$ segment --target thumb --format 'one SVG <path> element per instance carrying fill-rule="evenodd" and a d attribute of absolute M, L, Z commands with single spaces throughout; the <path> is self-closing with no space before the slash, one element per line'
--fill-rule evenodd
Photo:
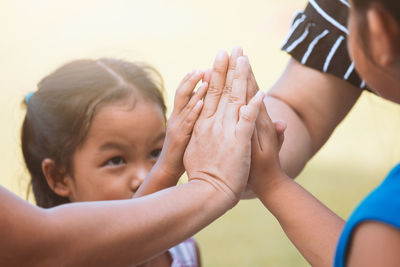
<path fill-rule="evenodd" d="M 287 130 L 287 125 L 285 121 L 275 121 L 273 122 L 275 129 L 278 140 L 278 144 L 279 150 L 280 150 L 284 141 L 284 135 L 286 128 Z"/>
<path fill-rule="evenodd" d="M 237 135 L 240 139 L 249 140 L 253 134 L 255 126 L 255 122 L 259 112 L 261 104 L 263 103 L 264 95 L 263 91 L 259 91 L 250 101 L 247 105 L 243 105 L 240 109 L 239 116 L 239 120 L 237 124 Z"/>

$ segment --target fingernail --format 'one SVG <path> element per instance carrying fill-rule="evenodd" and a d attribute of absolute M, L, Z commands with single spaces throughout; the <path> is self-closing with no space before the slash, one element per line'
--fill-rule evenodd
<path fill-rule="evenodd" d="M 264 93 L 260 90 L 256 93 L 255 97 L 257 98 L 261 98 L 261 100 L 264 96 Z"/>
<path fill-rule="evenodd" d="M 216 59 L 221 60 L 219 59 L 224 59 L 226 52 L 225 50 L 220 50 L 217 55 Z"/>
<path fill-rule="evenodd" d="M 193 110 L 197 110 L 196 111 L 201 109 L 202 105 L 203 105 L 203 101 L 201 100 L 199 100 L 196 104 L 194 108 L 193 109 Z"/>
<path fill-rule="evenodd" d="M 238 56 L 237 62 L 237 66 L 238 68 L 243 66 L 246 62 L 245 57 L 241 56 L 239 58 Z"/>
<path fill-rule="evenodd" d="M 238 46 L 236 46 L 232 49 L 231 56 L 234 58 L 238 56 L 238 55 L 243 53 L 243 51 L 242 47 Z"/>

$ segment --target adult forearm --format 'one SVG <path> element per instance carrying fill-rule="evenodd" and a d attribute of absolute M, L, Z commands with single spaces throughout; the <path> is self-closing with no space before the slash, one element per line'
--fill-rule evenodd
<path fill-rule="evenodd" d="M 138 199 L 70 204 L 47 210 L 43 210 L 29 205 L 20 200 L 13 201 L 12 209 L 18 211 L 14 218 L 15 224 L 12 229 L 3 223 L 2 237 L 7 246 L 0 252 L 3 263 L 8 266 L 20 266 L 29 263 L 30 266 L 55 266 L 59 265 L 70 266 L 126 266 L 143 262 L 175 245 L 191 236 L 217 218 L 234 205 L 231 200 L 206 182 L 194 180 L 184 185 L 161 191 L 155 194 Z"/>
<path fill-rule="evenodd" d="M 71 255 L 82 255 L 82 259 L 74 259 L 73 266 L 86 266 L 90 263 L 99 266 L 124 266 L 128 264 L 136 264 L 146 260 L 185 240 L 210 223 L 225 212 L 232 205 L 226 197 L 204 182 L 192 181 L 190 183 L 138 199 L 127 201 L 117 201 L 113 203 L 88 204 L 82 207 L 66 207 L 50 212 L 54 218 L 53 225 L 59 230 L 59 221 L 66 227 L 65 231 L 73 232 L 76 236 L 70 236 L 66 245 L 71 251 Z M 76 244 L 78 237 L 80 242 Z"/>
<path fill-rule="evenodd" d="M 285 133 L 285 140 L 280 155 L 282 167 L 291 178 L 296 177 L 310 158 L 323 146 L 337 126 L 348 113 L 361 94 L 361 89 L 355 87 L 349 83 L 343 80 L 333 76 L 310 68 L 301 64 L 295 60 L 291 59 L 281 77 L 269 91 L 266 99 L 267 109 L 272 120 L 284 120 L 287 124 L 287 129 Z"/>

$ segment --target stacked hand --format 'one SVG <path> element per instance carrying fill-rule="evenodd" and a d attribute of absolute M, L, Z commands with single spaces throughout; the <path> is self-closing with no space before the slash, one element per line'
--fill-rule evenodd
<path fill-rule="evenodd" d="M 283 135 L 286 125 L 282 122 L 272 123 L 263 102 L 263 93 L 260 92 L 247 58 L 243 55 L 242 48 L 236 47 L 229 58 L 225 51 L 221 51 L 215 60 L 213 69 L 205 72 L 193 71 L 185 76 L 178 88 L 175 96 L 174 109 L 168 121 L 166 138 L 162 152 L 156 165 L 140 190 L 138 196 L 157 191 L 175 184 L 184 170 L 182 159 L 190 180 L 199 179 L 205 181 L 218 190 L 224 192 L 232 199 L 237 201 L 242 193 L 247 197 L 254 197 L 252 190 L 259 187 L 267 173 L 280 168 L 278 154 L 283 141 Z M 202 78 L 203 82 L 195 93 L 194 90 Z M 245 189 L 250 176 L 249 186 Z"/>
<path fill-rule="evenodd" d="M 184 165 L 190 180 L 201 180 L 207 182 L 217 190 L 225 193 L 232 202 L 236 203 L 247 184 L 250 169 L 251 149 L 251 140 L 255 127 L 255 123 L 263 98 L 263 92 L 258 92 L 246 105 L 247 95 L 247 88 L 250 71 L 248 59 L 242 56 L 242 49 L 234 49 L 229 63 L 227 52 L 220 52 L 215 60 L 209 83 L 209 88 L 206 95 L 203 108 L 199 118 L 196 123 L 189 143 L 184 156 Z"/>

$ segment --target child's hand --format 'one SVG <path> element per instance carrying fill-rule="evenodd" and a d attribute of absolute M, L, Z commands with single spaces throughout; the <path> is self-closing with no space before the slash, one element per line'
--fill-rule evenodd
<path fill-rule="evenodd" d="M 204 72 L 200 71 L 192 71 L 186 75 L 178 87 L 176 91 L 173 111 L 167 123 L 167 130 L 165 142 L 159 159 L 157 163 L 164 175 L 171 178 L 175 177 L 176 183 L 184 171 L 183 162 L 183 155 L 192 133 L 194 125 L 199 115 L 203 105 L 202 99 L 205 95 L 209 85 L 205 82 L 202 83 L 196 92 L 194 92 L 195 87 L 204 76 Z"/>
<path fill-rule="evenodd" d="M 209 85 L 204 81 L 195 93 L 194 90 L 199 81 L 204 77 L 204 72 L 198 71 L 192 71 L 186 75 L 178 87 L 175 96 L 174 109 L 168 121 L 165 141 L 159 159 L 146 178 L 136 193 L 134 197 L 140 197 L 175 185 L 184 171 L 183 162 L 183 155 L 192 133 L 193 127 L 202 109 L 203 103 L 202 99 L 207 91 Z"/>
<path fill-rule="evenodd" d="M 252 147 L 251 166 L 249 180 L 249 186 L 251 190 L 257 194 L 257 190 L 261 190 L 270 183 L 275 182 L 276 177 L 282 177 L 276 174 L 283 172 L 280 165 L 279 152 L 284 140 L 284 132 L 286 129 L 286 123 L 282 121 L 272 122 L 266 110 L 265 104 L 263 104 L 256 121 L 256 127 L 252 139 Z"/>
<path fill-rule="evenodd" d="M 286 129 L 286 123 L 282 121 L 272 122 L 263 103 L 260 109 L 260 112 L 257 118 L 255 130 L 252 139 L 252 151 L 250 175 L 248 187 L 241 197 L 244 198 L 251 198 L 255 197 L 253 189 L 261 188 L 263 186 L 271 180 L 271 173 L 281 169 L 279 161 L 279 152 L 284 140 L 284 133 Z M 251 65 L 247 83 L 247 102 L 260 90 L 252 70 Z M 265 180 L 266 176 L 269 180 Z"/>

